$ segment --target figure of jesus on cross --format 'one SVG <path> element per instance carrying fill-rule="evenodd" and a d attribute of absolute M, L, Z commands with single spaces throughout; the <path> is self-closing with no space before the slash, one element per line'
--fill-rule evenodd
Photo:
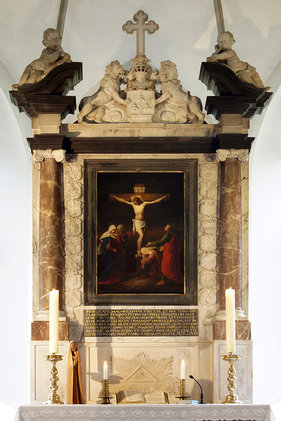
<path fill-rule="evenodd" d="M 120 196 L 122 195 L 117 196 L 112 194 L 110 197 L 111 200 L 116 200 L 122 203 L 128 204 L 133 207 L 134 212 L 135 216 L 133 220 L 133 232 L 138 235 L 137 244 L 137 256 L 141 256 L 141 248 L 143 239 L 145 234 L 147 230 L 146 222 L 144 218 L 144 211 L 147 205 L 155 204 L 160 202 L 170 197 L 169 193 L 162 196 L 158 194 L 153 195 L 156 196 L 160 196 L 153 200 L 147 201 L 143 200 L 142 196 L 154 196 L 150 194 L 137 195 L 131 196 L 131 201 L 127 200 L 123 197 Z M 124 194 L 123 196 L 128 196 L 128 194 Z"/>

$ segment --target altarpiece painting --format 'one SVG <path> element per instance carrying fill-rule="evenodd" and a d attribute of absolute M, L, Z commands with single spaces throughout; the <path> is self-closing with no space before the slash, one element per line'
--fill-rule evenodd
<path fill-rule="evenodd" d="M 196 253 L 197 235 L 197 165 L 195 160 L 161 160 L 157 159 L 135 160 L 111 160 L 87 161 L 85 176 L 86 195 L 85 212 L 85 278 L 86 304 L 196 304 L 197 296 L 197 257 Z"/>

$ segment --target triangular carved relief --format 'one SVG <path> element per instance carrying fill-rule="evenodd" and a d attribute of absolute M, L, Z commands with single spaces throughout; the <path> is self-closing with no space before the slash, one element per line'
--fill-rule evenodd
<path fill-rule="evenodd" d="M 121 390 L 137 390 L 141 392 L 163 391 L 172 393 L 176 392 L 178 385 L 178 379 L 172 375 L 173 357 L 156 359 L 152 359 L 148 354 L 142 352 L 137 354 L 134 358 L 129 359 L 117 358 L 113 357 L 112 359 L 113 375 L 110 380 L 110 389 L 112 393 L 116 393 Z"/>

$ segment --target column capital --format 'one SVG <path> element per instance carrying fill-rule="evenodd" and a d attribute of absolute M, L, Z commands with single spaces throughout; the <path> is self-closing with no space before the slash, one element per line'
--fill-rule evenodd
<path fill-rule="evenodd" d="M 47 158 L 51 158 L 55 159 L 56 162 L 60 162 L 61 163 L 65 162 L 65 155 L 66 151 L 62 149 L 58 149 L 54 150 L 50 149 L 45 149 L 47 150 L 34 150 L 33 153 L 32 157 L 33 161 L 38 163 L 42 162 Z"/>
<path fill-rule="evenodd" d="M 216 157 L 217 161 L 226 161 L 227 158 L 230 158 L 237 159 L 242 162 L 248 162 L 249 152 L 247 149 L 217 149 L 216 153 Z"/>

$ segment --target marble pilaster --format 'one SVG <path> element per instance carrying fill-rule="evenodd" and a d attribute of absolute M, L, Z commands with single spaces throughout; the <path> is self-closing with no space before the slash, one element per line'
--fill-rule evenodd
<path fill-rule="evenodd" d="M 217 154 L 217 158 L 220 162 L 219 217 L 218 263 L 219 285 L 219 312 L 225 310 L 225 290 L 231 286 L 235 291 L 236 309 L 242 316 L 241 260 L 242 219 L 241 210 L 241 161 L 247 160 L 248 155 L 248 151 L 242 150 L 218 150 Z"/>
<path fill-rule="evenodd" d="M 39 220 L 39 247 L 40 253 L 39 296 L 39 311 L 46 311 L 49 307 L 49 291 L 54 288 L 60 290 L 60 310 L 63 311 L 63 293 L 64 289 L 63 282 L 64 254 L 63 236 L 62 201 L 62 162 L 64 158 L 64 151 L 35 151 L 34 156 L 35 161 L 40 162 L 40 197 Z"/>
<path fill-rule="evenodd" d="M 213 380 L 214 394 L 214 402 L 223 402 L 226 395 L 226 391 L 227 365 L 222 361 L 222 356 L 225 352 L 225 337 L 226 333 L 225 318 L 225 290 L 231 286 L 235 291 L 237 352 L 242 357 L 237 365 L 238 373 L 239 398 L 245 403 L 251 402 L 252 398 L 251 368 L 252 354 L 251 329 L 250 323 L 247 319 L 242 308 L 242 197 L 241 166 L 248 158 L 248 150 L 217 150 L 217 158 L 220 163 L 219 172 L 219 213 L 218 254 L 218 309 L 213 326 L 213 358 L 214 376 Z M 247 373 L 245 381 L 242 373 Z"/>

